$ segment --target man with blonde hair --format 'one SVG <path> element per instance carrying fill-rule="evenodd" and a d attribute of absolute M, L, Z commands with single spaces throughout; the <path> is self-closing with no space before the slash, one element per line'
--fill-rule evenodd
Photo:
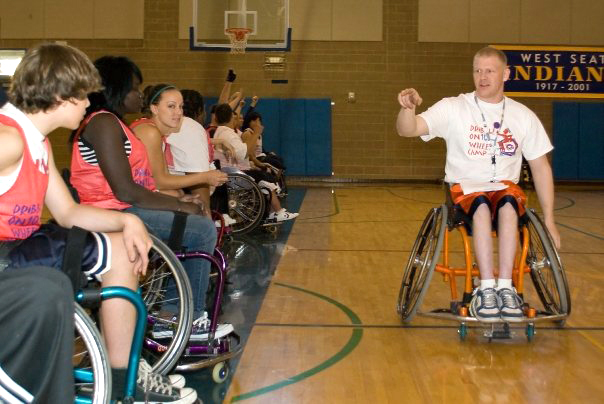
<path fill-rule="evenodd" d="M 528 160 L 547 227 L 558 248 L 560 244 L 560 237 L 555 225 L 553 212 L 554 200 L 553 174 L 547 156 L 553 147 L 541 123 L 535 114 L 526 107 L 504 95 L 504 83 L 510 76 L 506 55 L 498 49 L 486 47 L 476 52 L 473 61 L 474 91 L 454 97 L 444 98 L 419 115 L 415 110 L 423 101 L 416 89 L 408 88 L 397 94 L 401 107 L 396 123 L 398 134 L 404 137 L 421 137 L 425 142 L 437 137 L 443 138 L 447 145 L 445 181 L 450 184 L 452 200 L 472 219 L 473 242 L 481 279 L 479 288 L 475 290 L 470 307 L 470 313 L 482 322 L 507 321 L 519 321 L 523 320 L 522 301 L 513 287 L 511 279 L 517 245 L 518 220 L 525 212 L 526 196 L 517 184 L 523 156 Z M 498 232 L 498 279 L 495 280 L 491 234 L 493 226 Z"/>

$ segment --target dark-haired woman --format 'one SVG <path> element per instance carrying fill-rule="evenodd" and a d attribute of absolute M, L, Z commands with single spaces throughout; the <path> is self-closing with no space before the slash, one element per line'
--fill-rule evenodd
<path fill-rule="evenodd" d="M 72 176 L 71 180 L 83 203 L 126 211 L 138 215 L 152 232 L 165 241 L 169 239 L 175 211 L 188 213 L 182 244 L 188 251 L 204 251 L 212 254 L 216 240 L 216 232 L 213 221 L 203 215 L 203 207 L 184 198 L 178 198 L 158 192 L 145 146 L 132 132 L 123 120 L 124 114 L 141 112 L 142 98 L 139 88 L 142 81 L 142 74 L 136 65 L 126 57 L 105 56 L 94 62 L 102 79 L 103 91 L 90 97 L 91 105 L 83 122 L 73 138 L 73 150 L 71 168 Z M 188 259 L 184 263 L 194 294 L 194 311 L 197 318 L 204 318 L 205 298 L 210 270 L 208 261 L 197 259 Z M 208 337 L 206 321 L 196 321 L 191 336 L 191 340 L 202 340 Z M 225 335 L 232 331 L 231 324 L 220 324 L 215 335 Z"/>

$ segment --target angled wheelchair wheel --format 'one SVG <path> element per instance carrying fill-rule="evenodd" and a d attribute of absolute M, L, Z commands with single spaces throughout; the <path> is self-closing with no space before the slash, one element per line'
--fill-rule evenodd
<path fill-rule="evenodd" d="M 571 304 L 569 288 L 565 273 L 560 258 L 550 235 L 540 218 L 535 213 L 532 209 L 527 209 L 527 216 L 528 220 L 526 224 L 529 234 L 529 249 L 527 254 L 526 263 L 530 269 L 531 278 L 541 301 L 546 312 L 553 314 L 564 314 L 569 315 L 571 310 Z"/>
<path fill-rule="evenodd" d="M 424 220 L 414 244 L 406 264 L 398 299 L 397 310 L 403 320 L 407 322 L 412 320 L 426 293 L 435 267 L 438 261 L 447 225 L 447 210 L 444 205 L 440 207 L 431 209 Z"/>
<path fill-rule="evenodd" d="M 231 228 L 233 233 L 244 234 L 256 228 L 263 218 L 265 213 L 265 198 L 260 189 L 252 178 L 244 173 L 229 173 L 227 185 L 228 195 L 229 216 L 237 221 Z"/>
<path fill-rule="evenodd" d="M 149 254 L 149 264 L 146 276 L 141 279 L 142 296 L 147 308 L 149 325 L 142 355 L 151 365 L 154 371 L 166 375 L 175 365 L 185 348 L 191 331 L 193 311 L 192 293 L 190 284 L 186 273 L 180 261 L 168 247 L 152 234 L 153 246 Z M 157 326 L 169 331 L 168 337 L 159 339 L 154 337 Z"/>
<path fill-rule="evenodd" d="M 100 334 L 94 323 L 79 304 L 75 303 L 75 328 L 74 355 L 72 361 L 74 368 L 75 390 L 76 402 L 91 402 L 97 404 L 104 404 L 110 402 L 111 381 L 111 373 L 110 366 L 104 343 Z"/>

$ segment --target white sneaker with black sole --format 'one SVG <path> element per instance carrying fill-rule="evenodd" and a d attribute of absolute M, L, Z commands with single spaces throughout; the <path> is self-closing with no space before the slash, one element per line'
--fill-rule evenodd
<path fill-rule="evenodd" d="M 158 404 L 162 403 L 183 404 L 191 404 L 197 401 L 197 392 L 191 388 L 186 387 L 182 388 L 177 388 L 161 380 L 161 376 L 151 373 L 139 374 L 136 387 L 136 394 L 134 398 L 134 404 Z"/>
<path fill-rule="evenodd" d="M 155 377 L 160 378 L 161 382 L 169 384 L 177 388 L 182 388 L 185 386 L 186 380 L 184 376 L 179 374 L 173 374 L 166 376 L 161 375 L 157 373 L 154 373 L 151 366 L 145 359 L 141 358 L 139 362 L 138 374 L 140 378 L 142 374 L 143 375 L 151 375 L 148 377 Z"/>

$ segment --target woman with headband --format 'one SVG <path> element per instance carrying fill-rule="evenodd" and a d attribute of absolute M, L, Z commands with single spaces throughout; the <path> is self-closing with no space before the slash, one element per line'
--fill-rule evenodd
<path fill-rule="evenodd" d="M 137 120 L 130 126 L 136 136 L 145 146 L 148 155 L 155 184 L 160 191 L 175 196 L 184 196 L 182 189 L 189 187 L 202 185 L 209 186 L 219 186 L 227 182 L 227 175 L 217 170 L 213 170 L 202 172 L 190 173 L 186 175 L 175 175 L 174 160 L 171 151 L 170 145 L 166 140 L 169 135 L 179 131 L 183 118 L 183 98 L 181 93 L 176 87 L 166 84 L 160 84 L 145 88 L 144 112 L 150 117 Z M 203 205 L 204 214 L 210 216 L 209 206 Z"/>
<path fill-rule="evenodd" d="M 139 89 L 143 76 L 136 65 L 126 57 L 105 56 L 94 62 L 101 76 L 103 87 L 102 92 L 90 94 L 91 104 L 79 129 L 73 135 L 73 151 L 71 167 L 71 181 L 83 203 L 126 211 L 139 216 L 152 232 L 162 240 L 168 241 L 175 212 L 189 213 L 181 245 L 189 251 L 203 251 L 212 254 L 216 241 L 216 230 L 212 221 L 203 215 L 203 208 L 186 197 L 176 197 L 158 192 L 145 144 L 138 139 L 123 120 L 124 114 L 139 113 L 142 105 L 142 96 Z M 209 262 L 201 259 L 189 259 L 183 262 L 193 290 L 195 317 L 204 318 L 205 297 L 208 286 L 210 269 Z M 195 322 L 191 340 L 201 340 L 209 336 L 204 321 Z M 219 324 L 215 337 L 225 336 L 234 330 L 231 324 Z M 221 173 L 213 175 L 216 182 L 226 181 L 226 176 Z M 168 119 L 170 125 L 175 125 L 181 112 L 176 112 L 173 118 Z"/>

